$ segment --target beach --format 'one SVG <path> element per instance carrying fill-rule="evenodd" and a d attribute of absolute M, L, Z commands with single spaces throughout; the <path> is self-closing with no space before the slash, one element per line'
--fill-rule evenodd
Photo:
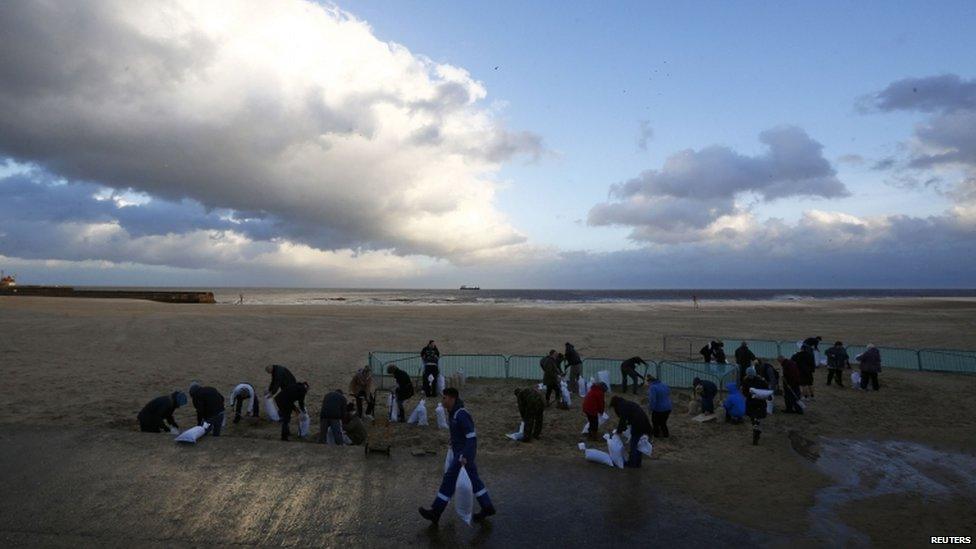
<path fill-rule="evenodd" d="M 186 453 L 164 435 L 138 434 L 135 415 L 148 400 L 198 380 L 228 395 L 233 385 L 246 380 L 262 391 L 269 381 L 264 366 L 283 363 L 311 386 L 308 402 L 316 435 L 318 408 L 326 391 L 346 388 L 352 371 L 365 365 L 369 351 L 417 351 L 432 338 L 444 354 L 540 355 L 571 340 L 584 357 L 661 357 L 664 334 L 691 334 L 786 340 L 822 335 L 825 341 L 917 348 L 976 349 L 976 300 L 969 298 L 912 298 L 776 301 L 705 301 L 699 311 L 686 302 L 564 304 L 559 306 L 471 305 L 430 306 L 408 305 L 178 305 L 125 300 L 0 297 L 0 360 L 6 393 L 0 404 L 0 432 L 5 485 L 17 474 L 10 468 L 32 452 L 57 451 L 46 439 L 65 439 L 63 450 L 95 461 L 134 454 L 161 461 L 140 477 L 139 460 L 123 461 L 127 480 L 92 490 L 57 464 L 35 470 L 40 484 L 66 483 L 67 493 L 80 493 L 95 513 L 108 513 L 109 501 L 123 493 L 152 492 L 186 455 L 185 467 L 220 467 L 213 476 L 233 476 L 233 467 L 273 468 L 284 460 L 296 475 L 303 475 L 301 464 L 317 469 L 308 479 L 321 478 L 330 453 L 343 452 L 338 471 L 356 471 L 362 452 L 297 442 L 279 443 L 277 426 L 265 421 L 229 425 L 221 439 L 208 438 Z M 547 409 L 542 439 L 522 446 L 503 436 L 519 426 L 513 389 L 529 383 L 512 380 L 469 380 L 461 393 L 477 424 L 482 473 L 501 511 L 494 522 L 517 521 L 515 499 L 535 497 L 553 520 L 599 526 L 601 518 L 585 511 L 593 502 L 629 513 L 639 523 L 664 519 L 645 502 L 648 490 L 672 509 L 687 509 L 688 524 L 713 524 L 740 542 L 770 545 L 827 543 L 831 534 L 816 529 L 818 497 L 838 481 L 816 456 L 835 441 L 905 441 L 964 459 L 976 453 L 976 376 L 884 369 L 881 392 L 863 393 L 847 388 L 825 387 L 825 371 L 817 372 L 815 400 L 803 417 L 775 414 L 765 421 L 761 446 L 752 447 L 749 426 L 691 422 L 686 412 L 689 392 L 675 389 L 670 439 L 655 440 L 653 457 L 638 471 L 618 471 L 585 462 L 576 446 L 584 420 L 576 398 L 570 411 Z M 976 532 L 974 493 L 901 493 L 896 490 L 861 500 L 840 501 L 832 513 L 872 544 L 921 545 L 948 528 L 965 536 Z M 403 511 L 395 525 L 404 537 L 374 531 L 362 539 L 433 543 L 414 508 L 431 503 L 448 436 L 435 428 L 395 425 L 391 427 L 392 459 L 370 457 L 369 480 L 378 483 L 422 471 L 394 501 Z M 186 522 L 200 507 L 168 504 L 147 543 L 324 544 L 319 532 L 298 520 L 275 520 L 275 502 L 260 496 L 269 519 L 249 531 L 230 513 L 216 514 L 210 542 L 201 525 Z M 130 527 L 57 514 L 58 505 L 42 505 L 57 494 L 43 492 L 33 519 L 4 512 L 0 532 L 9 543 L 64 545 L 112 530 L 98 541 L 115 545 L 144 535 L 135 523 Z M 448 542 L 522 546 L 532 540 L 509 529 L 475 539 L 462 534 Z M 279 496 L 298 508 L 319 496 L 317 487 L 307 485 Z M 384 489 L 357 481 L 345 488 L 348 499 Z M 531 496 L 521 495 L 513 478 L 532 470 Z M 175 415 L 182 426 L 193 423 L 192 407 L 183 407 Z M 202 458 L 209 452 L 242 454 L 241 460 Z M 198 486 L 197 490 L 213 490 L 211 504 L 234 505 L 218 497 L 218 487 Z M 562 471 L 570 472 L 579 494 L 565 488 Z M 960 486 L 967 487 L 976 470 L 957 473 Z M 566 536 L 579 530 L 555 525 L 551 531 Z M 275 482 L 274 476 L 256 476 L 254 486 Z M 327 525 L 333 518 L 325 514 L 307 518 Z M 374 521 L 364 528 L 384 529 Z M 728 340 L 729 355 L 738 342 Z"/>

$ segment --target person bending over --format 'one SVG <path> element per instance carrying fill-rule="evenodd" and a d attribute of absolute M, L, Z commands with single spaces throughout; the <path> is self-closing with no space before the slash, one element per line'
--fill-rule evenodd
<path fill-rule="evenodd" d="M 559 363 L 559 354 L 554 350 L 550 350 L 549 354 L 541 359 L 540 364 L 543 371 L 543 377 L 542 381 L 546 388 L 545 401 L 547 408 L 550 404 L 551 395 L 555 394 L 558 403 L 560 397 L 559 378 L 561 374 Z"/>
<path fill-rule="evenodd" d="M 366 428 L 364 422 L 355 413 L 354 405 L 350 402 L 347 406 L 347 414 L 343 421 L 343 427 L 346 434 L 350 440 L 350 444 L 356 446 L 365 444 L 368 437 Z"/>
<path fill-rule="evenodd" d="M 608 389 L 604 383 L 599 382 L 592 385 L 586 394 L 583 401 L 582 410 L 588 421 L 588 438 L 591 440 L 599 440 L 599 418 L 605 411 L 605 395 Z"/>
<path fill-rule="evenodd" d="M 235 415 L 233 421 L 236 425 L 241 419 L 242 415 L 242 409 L 247 411 L 248 415 L 252 417 L 259 417 L 259 406 L 255 388 L 250 384 L 245 382 L 237 385 L 232 391 L 230 395 L 230 400 L 234 403 Z M 246 401 L 247 405 L 243 405 Z"/>
<path fill-rule="evenodd" d="M 212 429 L 211 434 L 216 437 L 220 435 L 223 425 L 225 417 L 225 399 L 215 388 L 208 386 L 202 386 L 196 382 L 190 384 L 189 393 L 196 411 L 197 419 L 197 425 L 201 425 L 205 422 L 211 425 Z"/>
<path fill-rule="evenodd" d="M 307 393 L 309 386 L 308 382 L 295 382 L 290 385 L 280 390 L 275 398 L 275 402 L 278 408 L 282 426 L 281 429 L 281 441 L 289 441 L 290 431 L 289 425 L 293 412 L 306 413 L 305 397 Z"/>
<path fill-rule="evenodd" d="M 541 434 L 544 416 L 545 404 L 542 396 L 535 387 L 514 390 L 521 419 L 524 423 L 522 442 L 529 442 L 534 438 L 538 439 Z"/>
<path fill-rule="evenodd" d="M 322 402 L 320 413 L 320 443 L 326 443 L 327 439 L 327 433 L 331 431 L 333 439 L 336 445 L 343 445 L 343 437 L 342 422 L 347 413 L 347 401 L 344 394 L 341 390 L 335 390 L 325 395 Z"/>
<path fill-rule="evenodd" d="M 630 401 L 618 396 L 612 396 L 610 406 L 619 418 L 615 434 L 622 435 L 630 425 L 631 430 L 629 457 L 625 461 L 624 466 L 630 468 L 640 468 L 642 458 L 638 446 L 640 438 L 644 435 L 651 436 L 652 428 L 647 415 L 638 403 Z"/>
<path fill-rule="evenodd" d="M 180 391 L 174 391 L 173 393 L 155 398 L 146 404 L 137 416 L 141 431 L 154 433 L 169 432 L 180 429 L 173 416 L 176 409 L 187 404 L 187 395 Z"/>
<path fill-rule="evenodd" d="M 717 395 L 718 391 L 716 384 L 714 382 L 707 380 L 703 380 L 696 377 L 693 381 L 693 387 L 700 390 L 701 408 L 702 413 L 707 414 L 714 414 L 714 400 Z"/>
<path fill-rule="evenodd" d="M 646 362 L 638 356 L 634 356 L 622 362 L 620 367 L 622 376 L 622 392 L 627 393 L 628 380 L 633 382 L 633 394 L 637 395 L 638 384 L 643 385 L 644 381 L 642 377 L 638 373 L 636 368 L 638 364 L 647 366 Z"/>
<path fill-rule="evenodd" d="M 365 413 L 366 416 L 373 416 L 375 404 L 375 399 L 372 374 L 369 365 L 355 372 L 350 382 L 349 389 L 349 394 L 355 398 L 356 414 L 359 418 L 363 418 L 364 412 L 363 406 L 364 400 L 366 404 Z"/>
<path fill-rule="evenodd" d="M 746 403 L 745 398 L 735 383 L 729 382 L 726 386 L 728 395 L 723 403 L 723 407 L 725 410 L 725 421 L 728 423 L 738 424 L 742 422 L 746 411 Z"/>
<path fill-rule="evenodd" d="M 396 384 L 396 388 L 394 394 L 398 411 L 398 421 L 402 423 L 406 423 L 406 416 L 404 406 L 405 402 L 414 395 L 414 387 L 411 379 L 408 373 L 398 368 L 393 364 L 389 364 L 387 368 L 387 373 L 393 376 Z"/>

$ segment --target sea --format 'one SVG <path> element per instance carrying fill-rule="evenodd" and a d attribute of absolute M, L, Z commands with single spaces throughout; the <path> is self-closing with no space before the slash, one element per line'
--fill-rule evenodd
<path fill-rule="evenodd" d="M 324 289 L 300 288 L 199 288 L 214 291 L 217 302 L 221 304 L 238 304 L 243 294 L 243 305 L 285 305 L 306 306 L 343 304 L 348 305 L 430 305 L 434 306 L 499 304 L 533 306 L 587 304 L 635 304 L 655 302 L 690 302 L 696 297 L 701 303 L 720 301 L 792 301 L 845 299 L 922 297 L 937 298 L 960 297 L 976 297 L 976 289 L 705 289 L 570 290 L 504 289 L 460 290 L 456 289 Z"/>

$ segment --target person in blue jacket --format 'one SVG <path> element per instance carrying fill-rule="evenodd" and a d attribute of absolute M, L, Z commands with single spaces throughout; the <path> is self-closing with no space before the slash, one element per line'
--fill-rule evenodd
<path fill-rule="evenodd" d="M 696 389 L 701 388 L 701 392 L 700 396 L 701 400 L 701 411 L 705 414 L 714 414 L 715 410 L 714 405 L 714 400 L 718 392 L 716 384 L 708 380 L 703 380 L 696 377 L 693 381 L 693 387 Z"/>
<path fill-rule="evenodd" d="M 738 390 L 736 383 L 730 382 L 725 386 L 729 394 L 723 403 L 723 406 L 726 412 L 726 422 L 736 423 L 737 424 L 742 422 L 746 411 L 746 400 L 742 392 Z"/>
<path fill-rule="evenodd" d="M 481 508 L 472 518 L 476 521 L 481 521 L 497 513 L 485 486 L 479 475 L 476 464 L 477 439 L 472 416 L 465 408 L 456 388 L 450 387 L 442 392 L 442 405 L 448 411 L 450 432 L 450 446 L 454 457 L 445 473 L 440 487 L 430 509 L 419 508 L 420 515 L 436 525 L 440 517 L 454 493 L 461 468 L 465 468 L 470 479 L 474 494 Z"/>
<path fill-rule="evenodd" d="M 648 407 L 651 413 L 651 418 L 653 437 L 669 438 L 669 433 L 667 423 L 669 417 L 672 409 L 672 405 L 669 386 L 651 375 L 647 375 L 646 378 L 648 385 Z"/>

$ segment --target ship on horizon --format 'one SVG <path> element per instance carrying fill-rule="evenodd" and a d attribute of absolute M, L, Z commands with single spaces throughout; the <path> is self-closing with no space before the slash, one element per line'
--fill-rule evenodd
<path fill-rule="evenodd" d="M 473 291 L 480 290 L 480 286 L 475 286 L 461 285 L 459 289 L 462 291 Z"/>

